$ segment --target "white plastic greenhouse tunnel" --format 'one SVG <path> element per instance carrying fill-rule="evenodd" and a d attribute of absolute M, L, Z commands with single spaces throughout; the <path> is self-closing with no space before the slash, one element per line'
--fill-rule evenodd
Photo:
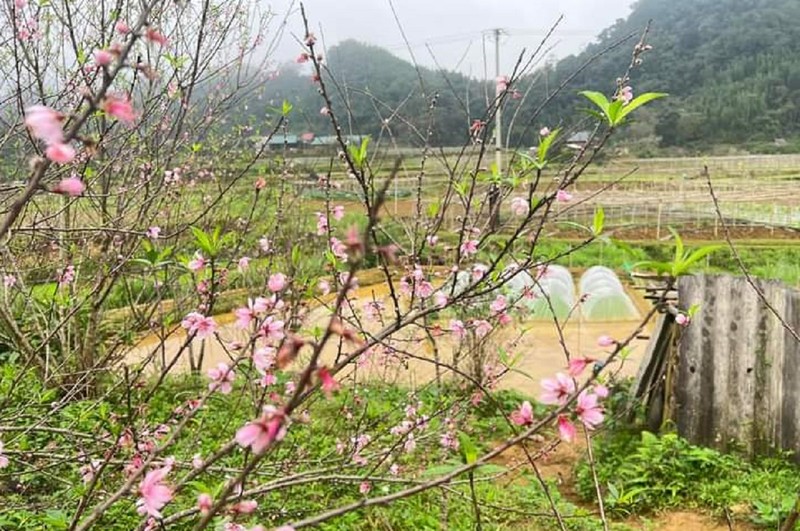
<path fill-rule="evenodd" d="M 514 276 L 507 284 L 509 291 L 514 295 L 520 295 L 526 287 L 532 289 L 535 296 L 531 299 L 523 298 L 522 303 L 526 305 L 530 311 L 532 319 L 552 319 L 554 314 L 558 319 L 565 319 L 575 306 L 576 300 L 575 287 L 571 273 L 564 267 L 556 265 L 550 265 L 540 277 L 537 284 L 528 272 L 523 271 Z"/>
<path fill-rule="evenodd" d="M 639 317 L 639 313 L 634 303 L 627 293 L 615 272 L 608 268 L 601 266 L 590 267 L 582 276 L 579 285 L 581 296 L 585 298 L 581 306 L 582 315 L 584 319 L 602 321 L 635 319 Z"/>
<path fill-rule="evenodd" d="M 554 315 L 560 320 L 567 318 L 573 311 L 572 316 L 583 320 L 600 321 L 631 320 L 639 317 L 639 312 L 616 274 L 612 270 L 602 266 L 595 266 L 587 270 L 582 276 L 579 283 L 579 294 L 586 299 L 579 308 L 575 308 L 577 297 L 573 277 L 569 270 L 562 266 L 549 265 L 537 282 L 525 271 L 518 273 L 507 283 L 507 287 L 512 296 L 521 294 L 526 287 L 532 289 L 535 295 L 534 299 L 521 299 L 527 305 L 533 319 L 552 319 Z"/>

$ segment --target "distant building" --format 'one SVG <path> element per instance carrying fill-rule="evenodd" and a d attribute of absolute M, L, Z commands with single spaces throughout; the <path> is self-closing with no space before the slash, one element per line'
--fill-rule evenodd
<path fill-rule="evenodd" d="M 328 135 L 324 136 L 318 136 L 314 138 L 310 145 L 314 147 L 335 146 L 333 147 L 339 146 L 339 141 L 335 135 Z M 367 137 L 367 135 L 342 135 L 342 140 L 348 145 L 360 145 L 363 139 Z"/>
<path fill-rule="evenodd" d="M 574 134 L 569 137 L 566 144 L 568 148 L 578 150 L 584 149 L 590 141 L 592 137 L 591 133 L 587 131 L 582 131 Z"/>
<path fill-rule="evenodd" d="M 334 148 L 339 146 L 339 142 L 336 136 L 332 135 L 317 136 L 314 132 L 307 132 L 299 135 L 277 133 L 271 137 L 256 136 L 250 138 L 251 142 L 258 148 L 263 146 L 272 151 L 279 151 L 287 147 L 290 149 L 319 148 L 328 147 Z M 360 145 L 362 141 L 368 135 L 342 135 L 342 140 L 348 145 Z"/>
<path fill-rule="evenodd" d="M 300 141 L 298 135 L 290 134 L 285 135 L 277 133 L 271 137 L 256 136 L 250 138 L 251 141 L 257 149 L 264 147 L 270 150 L 280 150 L 286 147 L 293 149 L 300 147 Z"/>

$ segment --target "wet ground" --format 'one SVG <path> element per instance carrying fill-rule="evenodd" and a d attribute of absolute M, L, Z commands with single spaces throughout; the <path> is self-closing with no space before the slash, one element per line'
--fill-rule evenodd
<path fill-rule="evenodd" d="M 510 324 L 497 330 L 485 346 L 487 353 L 492 354 L 503 348 L 510 356 L 519 359 L 513 371 L 505 375 L 500 382 L 499 388 L 511 388 L 534 395 L 539 393 L 539 381 L 565 368 L 566 360 L 561 342 L 562 338 L 552 320 L 529 320 Z M 366 363 L 355 365 L 345 371 L 342 377 L 372 378 L 413 388 L 434 380 L 437 373 L 434 361 L 438 353 L 440 362 L 451 364 L 459 345 L 448 333 L 437 337 L 435 350 L 420 327 L 411 327 L 396 335 L 393 345 L 398 352 L 388 357 L 381 355 L 372 356 Z M 563 341 L 572 356 L 603 357 L 604 351 L 597 346 L 597 338 L 603 334 L 619 339 L 627 338 L 639 324 L 639 320 L 619 321 L 587 321 L 575 317 L 563 327 Z M 158 347 L 158 359 L 163 354 L 167 360 L 172 359 L 185 340 L 185 335 L 179 330 L 160 347 L 158 338 L 152 336 L 144 337 L 128 356 L 128 361 L 137 362 Z M 203 351 L 205 369 L 221 361 L 230 361 L 230 354 L 217 339 L 193 340 L 191 348 L 195 356 Z M 387 287 L 381 283 L 356 289 L 353 307 L 360 309 L 369 300 L 383 300 L 391 308 Z M 634 375 L 646 348 L 647 340 L 637 339 L 631 345 L 631 354 L 624 363 L 617 363 L 609 368 L 624 375 Z M 226 342 L 247 340 L 245 334 L 235 326 L 232 313 L 214 317 L 220 325 L 219 336 Z M 353 346 L 332 340 L 323 352 L 322 364 L 333 365 L 338 357 L 352 351 Z M 304 331 L 326 325 L 329 312 L 325 306 L 318 305 L 306 315 Z M 649 309 L 648 304 L 635 291 L 628 292 L 642 315 Z M 184 352 L 171 371 L 187 371 L 189 367 L 189 352 Z M 365 327 L 371 334 L 380 330 L 380 322 L 365 323 Z M 464 371 L 468 366 L 467 360 L 461 360 L 458 365 Z M 643 334 L 647 336 L 653 327 L 649 323 Z M 448 326 L 449 316 L 440 323 L 443 328 Z M 296 365 L 302 366 L 302 356 Z M 447 368 L 439 373 L 446 376 Z"/>

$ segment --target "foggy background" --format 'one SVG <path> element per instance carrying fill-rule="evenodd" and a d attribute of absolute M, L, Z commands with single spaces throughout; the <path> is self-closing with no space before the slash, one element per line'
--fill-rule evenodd
<path fill-rule="evenodd" d="M 328 47 L 349 38 L 383 47 L 399 57 L 410 60 L 412 52 L 418 64 L 430 67 L 436 66 L 427 43 L 441 67 L 478 77 L 484 77 L 484 47 L 488 61 L 489 77 L 494 77 L 494 43 L 493 28 L 503 28 L 506 32 L 501 40 L 501 62 L 504 74 L 510 72 L 522 48 L 535 49 L 554 22 L 563 14 L 564 18 L 549 44 L 552 49 L 547 60 L 554 60 L 579 51 L 593 40 L 601 30 L 629 14 L 632 0 L 511 0 L 507 1 L 485 0 L 393 0 L 395 11 L 411 47 L 409 53 L 388 0 L 305 0 L 306 11 L 317 36 Z M 296 39 L 302 37 L 302 24 L 298 3 L 290 0 L 275 0 L 267 3 L 277 13 L 288 14 L 286 32 L 274 58 L 278 62 L 291 60 L 300 52 Z"/>

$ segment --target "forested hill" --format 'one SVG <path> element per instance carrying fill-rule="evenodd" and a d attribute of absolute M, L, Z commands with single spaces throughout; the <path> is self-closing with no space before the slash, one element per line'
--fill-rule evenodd
<path fill-rule="evenodd" d="M 531 83 L 535 85 L 523 103 L 515 132 L 520 134 L 522 121 L 546 96 L 545 78 L 550 91 L 590 57 L 628 34 L 639 33 L 652 20 L 649 42 L 653 47 L 631 79 L 635 93 L 654 90 L 670 93 L 671 97 L 641 116 L 635 130 L 638 138 L 647 137 L 651 143 L 695 149 L 721 144 L 771 143 L 777 138 L 800 138 L 800 0 L 641 0 L 635 4 L 629 17 L 606 29 L 583 53 L 565 58 L 550 68 L 545 77 L 541 71 L 520 82 L 521 91 Z M 422 69 L 419 75 L 412 65 L 379 48 L 349 41 L 333 47 L 327 60 L 353 111 L 349 124 L 355 132 L 377 134 L 381 126 L 379 117 L 388 118 L 396 107 L 418 127 L 425 127 L 428 109 L 420 88 L 420 75 L 429 93 L 439 92 L 434 140 L 442 144 L 459 144 L 465 140 L 468 124 L 485 102 L 486 84 L 455 73 Z M 634 40 L 601 56 L 571 83 L 568 89 L 538 121 L 551 124 L 574 117 L 579 104 L 575 91 L 582 89 L 613 91 L 615 80 L 628 67 Z M 304 118 L 294 118 L 293 129 L 325 132 L 325 119 L 318 114 L 322 103 L 305 69 L 287 68 L 279 78 L 265 85 L 263 98 L 274 101 L 291 100 Z M 402 143 L 420 143 L 420 134 L 396 118 L 390 121 L 390 130 Z M 512 101 L 508 104 L 514 108 L 521 103 Z"/>
<path fill-rule="evenodd" d="M 639 31 L 652 19 L 652 29 L 649 41 L 654 47 L 635 76 L 633 83 L 636 92 L 655 90 L 669 92 L 672 97 L 661 105 L 656 124 L 656 131 L 665 145 L 740 143 L 800 135 L 800 2 L 796 0 L 641 0 L 636 3 L 630 16 L 602 33 L 598 44 L 590 46 L 581 56 L 564 59 L 556 67 L 556 77 L 565 75 L 602 47 L 630 33 Z M 601 59 L 577 81 L 577 85 L 596 86 L 611 84 L 630 55 L 627 47 Z"/>

